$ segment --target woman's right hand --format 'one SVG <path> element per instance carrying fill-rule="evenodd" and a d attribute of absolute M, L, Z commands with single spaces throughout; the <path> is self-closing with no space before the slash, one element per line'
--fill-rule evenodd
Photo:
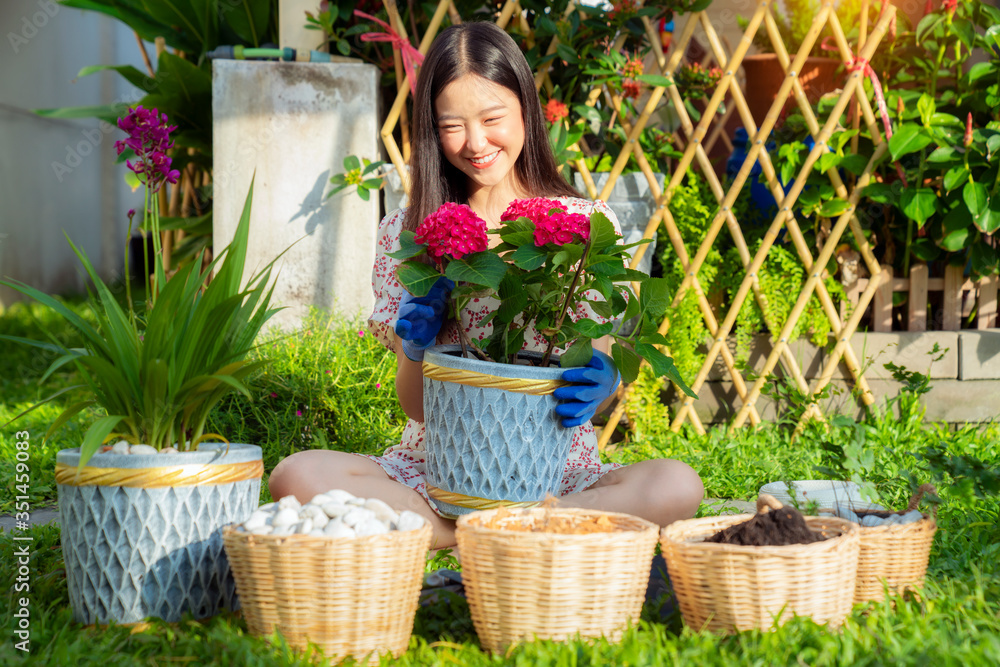
<path fill-rule="evenodd" d="M 394 332 L 402 340 L 401 347 L 406 357 L 415 362 L 422 361 L 426 349 L 433 345 L 442 326 L 447 309 L 447 301 L 454 284 L 449 278 L 443 276 L 438 279 L 425 296 L 415 297 L 406 292 L 401 300 Z"/>

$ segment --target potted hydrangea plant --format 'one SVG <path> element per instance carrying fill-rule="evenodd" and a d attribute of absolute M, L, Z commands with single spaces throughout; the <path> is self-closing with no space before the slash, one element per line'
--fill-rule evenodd
<path fill-rule="evenodd" d="M 246 520 L 258 505 L 263 466 L 259 446 L 227 443 L 221 436 L 204 432 L 209 413 L 224 395 L 236 391 L 249 395 L 243 380 L 263 363 L 247 360 L 259 330 L 271 315 L 268 265 L 241 288 L 249 229 L 251 188 L 232 244 L 203 269 L 200 258 L 181 266 L 168 282 L 161 252 L 157 190 L 178 178 L 167 152 L 172 146 L 166 115 L 138 106 L 118 122 L 130 137 L 116 144 L 119 154 L 131 149 L 136 158 L 126 163 L 145 186 L 144 230 L 152 239 L 155 263 L 145 271 L 145 303 L 138 309 L 127 282 L 124 309 L 96 272 L 85 253 L 70 242 L 94 286 L 96 327 L 50 296 L 18 281 L 1 281 L 60 313 L 84 340 L 84 348 L 70 350 L 59 343 L 3 337 L 59 354 L 42 379 L 67 363 L 76 366 L 86 397 L 69 405 L 54 422 L 46 438 L 83 410 L 98 409 L 105 414 L 92 421 L 80 446 L 57 453 L 56 475 L 68 585 L 75 618 L 80 623 L 137 622 L 150 615 L 177 622 L 187 612 L 200 619 L 237 605 L 234 582 L 223 549 L 221 526 Z"/>
<path fill-rule="evenodd" d="M 563 426 L 555 412 L 554 389 L 564 385 L 562 374 L 567 367 L 585 366 L 592 358 L 594 339 L 612 338 L 611 359 L 626 383 L 634 380 L 644 359 L 658 376 L 666 376 L 690 394 L 671 359 L 658 348 L 667 342 L 657 329 L 670 302 L 666 281 L 626 267 L 628 250 L 610 220 L 598 210 L 589 216 L 568 213 L 565 206 L 555 200 L 515 200 L 501 218 L 502 228 L 488 232 L 486 225 L 468 206 L 448 202 L 411 232 L 403 231 L 395 258 L 405 260 L 396 272 L 401 284 L 415 296 L 425 295 L 443 275 L 455 283 L 449 300 L 452 319 L 472 299 L 487 296 L 501 303 L 489 318 L 493 332 L 482 340 L 467 340 L 459 326 L 460 345 L 430 347 L 423 360 L 428 490 L 441 511 L 454 515 L 497 504 L 534 504 L 557 489 L 574 430 Z M 547 341 L 543 353 L 521 352 L 530 324 Z M 634 318 L 639 322 L 626 335 L 622 322 Z M 498 234 L 500 242 L 490 249 L 487 234 Z M 604 322 L 580 316 L 587 307 Z"/>

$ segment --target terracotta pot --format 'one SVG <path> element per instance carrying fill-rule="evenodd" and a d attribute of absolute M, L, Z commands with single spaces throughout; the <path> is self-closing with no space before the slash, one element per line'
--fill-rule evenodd
<path fill-rule="evenodd" d="M 742 65 L 747 78 L 744 93 L 747 103 L 757 125 L 762 124 L 786 76 L 786 72 L 781 66 L 775 53 L 745 56 Z M 821 57 L 809 57 L 798 76 L 807 97 L 811 103 L 815 103 L 822 95 L 838 88 L 836 74 L 842 63 L 840 59 Z M 790 94 L 783 110 L 788 111 L 796 107 L 794 94 Z"/>

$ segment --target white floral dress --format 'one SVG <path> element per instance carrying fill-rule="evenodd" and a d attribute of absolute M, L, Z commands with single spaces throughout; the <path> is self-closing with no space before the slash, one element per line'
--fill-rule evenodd
<path fill-rule="evenodd" d="M 385 254 L 399 249 L 399 239 L 404 219 L 404 210 L 398 209 L 381 220 L 377 236 L 377 252 L 372 277 L 375 305 L 368 322 L 369 331 L 388 348 L 392 349 L 393 334 L 401 299 L 406 289 L 397 281 L 396 270 L 401 262 Z M 425 481 L 426 455 L 423 448 L 424 423 L 410 419 L 404 428 L 401 444 L 387 448 L 381 456 L 365 456 L 380 465 L 389 477 L 417 491 L 434 507 L 427 495 Z M 602 464 L 599 457 L 595 432 L 592 423 L 588 422 L 575 429 L 559 492 L 563 496 L 586 489 L 611 470 L 621 468 L 620 464 Z M 500 303 L 491 298 L 476 298 L 462 312 L 461 323 L 468 337 L 482 340 L 492 333 L 492 324 L 479 325 Z M 592 202 L 576 198 L 557 198 L 570 212 L 588 215 L 594 210 L 602 211 L 620 232 L 620 226 L 615 215 L 603 201 Z M 528 326 L 524 350 L 543 351 L 547 342 L 533 327 Z M 457 327 L 445 327 L 438 338 L 438 344 L 458 344 Z M 604 321 L 584 304 L 575 316 Z"/>

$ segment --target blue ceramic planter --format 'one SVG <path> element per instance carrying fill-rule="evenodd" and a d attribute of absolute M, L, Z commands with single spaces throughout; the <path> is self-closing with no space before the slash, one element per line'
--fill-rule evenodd
<path fill-rule="evenodd" d="M 188 611 L 198 619 L 213 616 L 224 608 L 233 610 L 239 607 L 233 578 L 223 547 L 221 528 L 227 524 L 245 521 L 259 504 L 260 474 L 256 478 L 226 483 L 140 488 L 127 486 L 58 484 L 63 553 L 67 572 L 68 587 L 75 620 L 83 624 L 136 623 L 150 616 L 176 623 Z M 242 444 L 225 444 L 205 443 L 195 452 L 148 455 L 99 454 L 92 457 L 84 469 L 137 470 L 178 466 L 244 464 L 262 460 L 260 447 Z M 57 463 L 76 468 L 80 460 L 78 447 L 58 452 Z"/>
<path fill-rule="evenodd" d="M 425 369 L 424 387 L 425 443 L 429 492 L 440 512 L 453 517 L 473 511 L 480 503 L 476 499 L 529 503 L 541 501 L 549 494 L 557 495 L 575 429 L 563 427 L 554 411 L 557 401 L 551 394 L 536 395 L 427 378 Z M 492 363 L 458 356 L 460 349 L 457 345 L 434 346 L 426 352 L 424 363 L 455 370 L 498 377 L 548 381 L 559 381 L 564 369 Z M 455 493 L 468 498 L 456 501 Z M 435 496 L 448 495 L 447 501 Z M 540 358 L 541 354 L 525 353 Z"/>

